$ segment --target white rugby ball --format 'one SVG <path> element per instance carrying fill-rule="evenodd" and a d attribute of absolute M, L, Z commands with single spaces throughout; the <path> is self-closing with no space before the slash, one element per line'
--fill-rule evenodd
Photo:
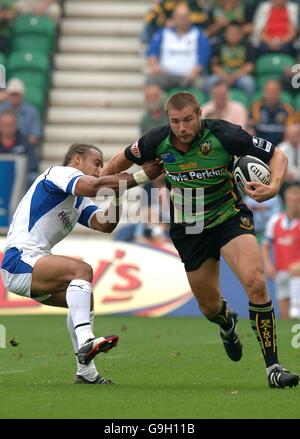
<path fill-rule="evenodd" d="M 255 157 L 247 155 L 248 156 L 242 156 L 238 159 L 234 165 L 233 172 L 234 179 L 240 191 L 245 195 L 245 184 L 251 181 L 256 182 L 260 182 L 269 185 L 271 176 L 269 166 L 259 159 Z"/>

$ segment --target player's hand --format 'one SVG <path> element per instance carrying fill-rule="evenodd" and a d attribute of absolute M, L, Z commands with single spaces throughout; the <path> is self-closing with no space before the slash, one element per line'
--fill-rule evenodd
<path fill-rule="evenodd" d="M 260 182 L 248 182 L 245 186 L 245 190 L 246 194 L 250 196 L 253 199 L 258 202 L 262 202 L 272 198 L 278 193 L 278 188 L 270 184 L 271 185 L 266 185 Z"/>
<path fill-rule="evenodd" d="M 146 161 L 143 165 L 143 169 L 146 174 L 150 180 L 153 180 L 164 173 L 164 169 L 162 160 L 158 159 L 154 159 L 156 160 L 152 160 Z"/>

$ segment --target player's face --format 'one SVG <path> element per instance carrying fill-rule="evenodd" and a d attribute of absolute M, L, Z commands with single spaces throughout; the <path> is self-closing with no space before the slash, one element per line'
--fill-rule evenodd
<path fill-rule="evenodd" d="M 101 154 L 95 149 L 90 149 L 89 152 L 86 157 L 81 157 L 80 170 L 86 175 L 88 175 L 93 176 L 98 178 L 100 173 L 100 171 L 103 166 L 103 158 Z"/>
<path fill-rule="evenodd" d="M 199 133 L 201 126 L 201 109 L 197 112 L 192 106 L 188 106 L 181 110 L 178 110 L 170 107 L 168 111 L 169 122 L 173 133 L 182 143 L 187 144 L 191 143 L 193 140 Z"/>
<path fill-rule="evenodd" d="M 286 207 L 286 211 L 288 215 L 292 218 L 299 217 L 300 213 L 300 189 L 289 189 L 285 195 L 284 199 Z"/>

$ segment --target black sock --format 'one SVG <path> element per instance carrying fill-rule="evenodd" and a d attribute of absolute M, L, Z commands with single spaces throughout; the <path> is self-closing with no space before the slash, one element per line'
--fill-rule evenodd
<path fill-rule="evenodd" d="M 278 362 L 277 351 L 276 330 L 274 309 L 271 301 L 267 303 L 262 305 L 256 305 L 249 302 L 249 313 L 251 326 L 255 333 L 258 341 L 260 345 L 263 356 L 267 367 L 280 362 Z"/>
<path fill-rule="evenodd" d="M 212 318 L 208 319 L 210 321 L 219 325 L 223 330 L 227 330 L 231 329 L 232 325 L 232 320 L 228 315 L 227 301 L 226 300 L 222 298 L 221 306 L 221 310 L 220 311 L 217 315 Z"/>

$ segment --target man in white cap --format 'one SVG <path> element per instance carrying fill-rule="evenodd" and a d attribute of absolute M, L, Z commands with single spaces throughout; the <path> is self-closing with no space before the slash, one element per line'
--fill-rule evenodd
<path fill-rule="evenodd" d="M 18 128 L 22 135 L 24 135 L 29 142 L 33 145 L 37 145 L 41 137 L 42 131 L 41 126 L 41 122 L 39 114 L 36 108 L 32 105 L 30 103 L 24 102 L 24 98 L 25 90 L 24 83 L 20 79 L 16 78 L 12 78 L 7 85 L 7 90 L 8 98 L 5 102 L 0 105 L 0 113 L 5 110 L 9 109 L 13 109 L 18 117 Z"/>

